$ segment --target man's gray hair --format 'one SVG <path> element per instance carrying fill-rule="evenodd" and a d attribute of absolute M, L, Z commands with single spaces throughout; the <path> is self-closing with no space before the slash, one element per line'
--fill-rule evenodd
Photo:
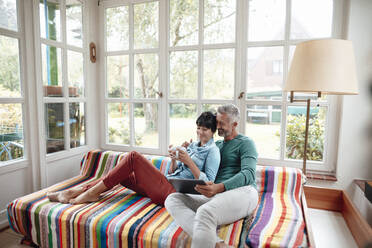
<path fill-rule="evenodd" d="M 240 116 L 240 112 L 236 105 L 232 104 L 227 104 L 218 107 L 217 112 L 221 114 L 227 114 L 229 117 L 231 122 L 239 122 Z"/>

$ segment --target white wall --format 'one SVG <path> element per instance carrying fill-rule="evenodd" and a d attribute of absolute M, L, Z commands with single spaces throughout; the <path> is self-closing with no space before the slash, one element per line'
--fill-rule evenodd
<path fill-rule="evenodd" d="M 343 101 L 341 123 L 340 127 L 337 166 L 337 175 L 338 181 L 335 183 L 311 180 L 308 184 L 312 185 L 323 186 L 342 189 L 346 189 L 351 195 L 352 191 L 352 181 L 357 178 L 362 179 L 372 179 L 372 94 L 371 90 L 372 84 L 372 0 L 350 0 L 350 14 L 346 38 L 353 42 L 356 60 L 359 89 L 359 95 L 355 96 L 344 96 Z"/>
<path fill-rule="evenodd" d="M 32 188 L 31 183 L 32 182 L 31 177 L 31 172 L 30 167 L 28 163 L 25 163 L 21 166 L 15 166 L 11 165 L 6 168 L 2 168 L 0 175 L 0 228 L 8 225 L 7 215 L 6 208 L 7 204 L 12 200 L 16 198 L 32 192 L 31 189 Z M 11 170 L 10 167 L 14 167 Z"/>

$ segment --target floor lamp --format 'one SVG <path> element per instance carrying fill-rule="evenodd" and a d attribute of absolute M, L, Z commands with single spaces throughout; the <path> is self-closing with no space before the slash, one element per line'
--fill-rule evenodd
<path fill-rule="evenodd" d="M 317 93 L 319 98 L 323 94 L 345 95 L 354 94 L 358 94 L 355 61 L 353 49 L 351 41 L 336 39 L 322 39 L 303 42 L 297 45 L 287 79 L 283 90 L 290 93 L 290 102 L 306 102 L 307 106 L 306 117 L 305 140 L 303 155 L 303 172 L 306 176 L 306 167 L 310 108 L 310 98 L 305 100 L 294 99 L 294 92 Z"/>

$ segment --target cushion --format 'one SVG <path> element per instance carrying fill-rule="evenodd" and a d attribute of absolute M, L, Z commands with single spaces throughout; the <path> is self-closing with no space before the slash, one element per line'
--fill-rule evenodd
<path fill-rule="evenodd" d="M 246 245 L 250 247 L 306 247 L 305 226 L 301 205 L 301 197 L 303 180 L 301 170 L 295 168 L 283 167 L 257 166 L 257 183 L 259 194 L 259 202 L 251 223 L 247 230 Z"/>

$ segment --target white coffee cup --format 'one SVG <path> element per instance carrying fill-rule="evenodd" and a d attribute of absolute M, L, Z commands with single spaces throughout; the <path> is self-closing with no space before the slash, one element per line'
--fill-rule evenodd
<path fill-rule="evenodd" d="M 178 160 L 179 156 L 179 150 L 186 151 L 186 148 L 182 146 L 175 146 L 174 148 L 173 146 L 171 150 L 176 152 L 175 158 L 176 157 Z"/>

